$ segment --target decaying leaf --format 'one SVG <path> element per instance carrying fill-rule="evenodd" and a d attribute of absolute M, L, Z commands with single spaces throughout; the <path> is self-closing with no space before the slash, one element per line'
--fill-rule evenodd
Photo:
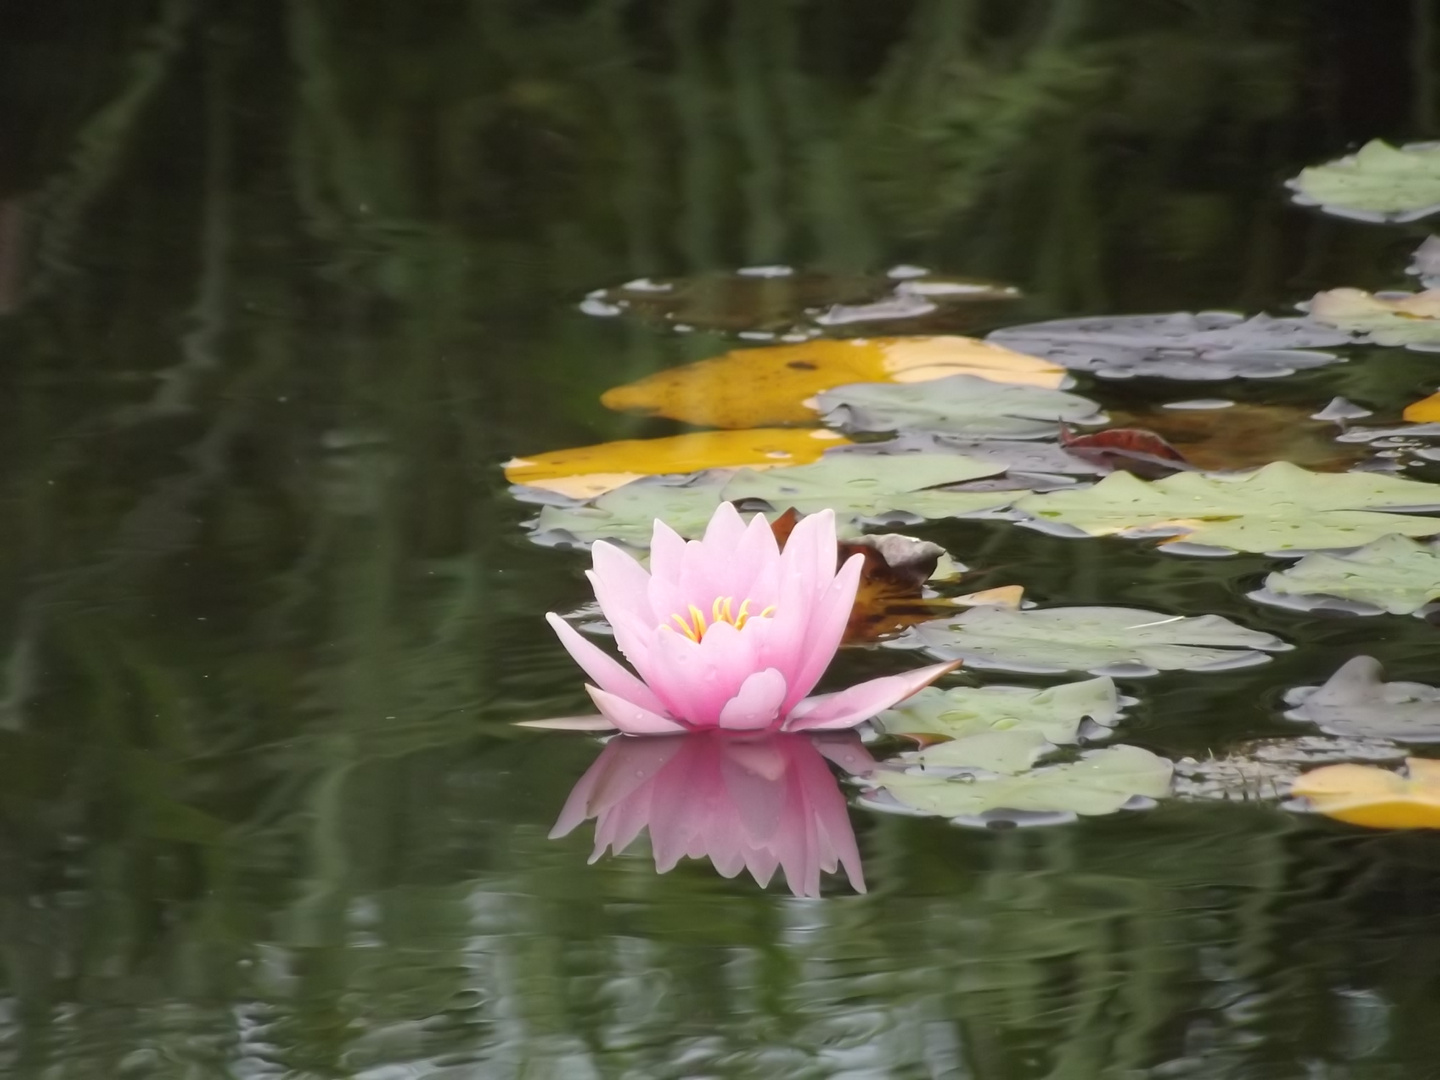
<path fill-rule="evenodd" d="M 1337 355 L 1312 350 L 1349 343 L 1349 335 L 1307 318 L 1273 318 L 1261 315 L 1248 318 L 1234 313 L 1206 312 L 1127 316 L 1104 316 L 1044 322 L 1007 328 L 987 335 L 987 341 L 1111 379 L 1147 376 L 1179 380 L 1212 380 L 1277 377 L 1335 362 Z"/>
<path fill-rule="evenodd" d="M 1415 614 L 1440 597 L 1440 547 L 1390 534 L 1352 552 L 1317 552 L 1307 555 L 1290 568 L 1269 574 L 1262 589 L 1250 594 L 1252 599 L 1302 610 L 1333 609 L 1359 614 Z"/>
<path fill-rule="evenodd" d="M 1119 426 L 1143 429 L 1163 439 L 1191 465 L 1204 470 L 1254 469 L 1277 460 L 1323 471 L 1343 471 L 1368 455 L 1364 446 L 1336 444 L 1334 423 L 1316 416 L 1313 407 L 1239 402 L 1222 409 L 1177 408 L 1173 406 L 1134 412 L 1111 410 L 1112 422 Z"/>
<path fill-rule="evenodd" d="M 1407 744 L 1440 742 L 1440 690 L 1425 684 L 1409 682 L 1384 682 L 1382 665 L 1371 656 L 1355 656 L 1342 665 L 1323 686 L 1298 687 L 1286 692 L 1285 702 L 1292 707 L 1284 714 L 1289 719 L 1311 723 L 1326 733 L 1340 737 L 1377 738 Z"/>
<path fill-rule="evenodd" d="M 1440 289 L 1431 289 L 1417 293 L 1371 293 L 1352 288 L 1338 288 L 1316 294 L 1308 305 L 1311 316 L 1319 321 L 1364 336 L 1364 340 L 1386 346 L 1402 346 L 1421 351 L 1440 350 Z"/>
<path fill-rule="evenodd" d="M 968 666 L 1038 674 L 1084 671 L 1114 677 L 1147 677 L 1166 670 L 1215 671 L 1247 667 L 1268 661 L 1267 653 L 1291 648 L 1276 636 L 1248 629 L 1220 616 L 1176 617 L 1148 610 L 1123 607 L 1078 606 L 1042 609 L 1018 610 L 980 606 L 943 620 L 917 625 L 891 645 L 898 647 L 917 647 L 940 659 L 963 659 Z"/>
<path fill-rule="evenodd" d="M 1160 436 L 1148 430 L 1133 428 L 1114 428 L 1088 434 L 1079 434 L 1062 425 L 1059 436 L 1060 445 L 1069 453 L 1085 461 L 1109 470 L 1119 469 L 1147 479 L 1157 478 L 1193 468 L 1183 455 Z"/>
<path fill-rule="evenodd" d="M 998 382 L 1057 388 L 1065 384 L 1067 373 L 1056 365 L 975 339 L 943 336 L 806 342 L 801 344 L 746 349 L 660 372 L 604 393 L 601 400 L 609 409 L 642 411 L 715 428 L 750 428 L 793 423 L 814 423 L 818 417 L 811 400 L 823 390 L 854 383 L 923 382 L 963 373 Z"/>
<path fill-rule="evenodd" d="M 1402 417 L 1405 421 L 1413 423 L 1428 423 L 1440 421 L 1440 392 L 1413 403 L 1403 409 Z"/>
<path fill-rule="evenodd" d="M 504 465 L 506 479 L 514 484 L 537 488 L 585 501 L 644 476 L 686 474 L 710 469 L 742 466 L 757 469 L 804 464 L 819 460 L 824 450 L 848 442 L 829 429 L 770 428 L 762 429 L 697 432 L 656 439 L 625 440 L 513 458 Z"/>
<path fill-rule="evenodd" d="M 1056 435 L 1061 422 L 1091 425 L 1105 420 L 1096 403 L 1073 393 L 1034 386 L 1004 384 L 971 375 L 953 375 L 942 379 L 907 385 L 864 383 L 843 386 L 817 394 L 817 406 L 826 423 L 849 431 L 936 433 L 978 439 L 1029 439 Z"/>
<path fill-rule="evenodd" d="M 1397 148 L 1382 140 L 1372 140 L 1354 154 L 1320 165 L 1306 168 L 1288 183 L 1299 203 L 1317 206 L 1331 214 L 1375 222 L 1404 222 L 1418 219 L 1440 210 L 1440 144 L 1412 144 Z"/>
<path fill-rule="evenodd" d="M 1270 802 L 1289 798 L 1293 782 L 1306 770 L 1324 763 L 1355 762 L 1398 762 L 1404 758 L 1404 750 L 1385 740 L 1303 736 L 1295 738 L 1270 738 L 1241 743 L 1222 755 L 1212 755 L 1202 759 L 1186 758 L 1175 761 L 1174 795 L 1181 799 L 1231 802 Z"/>
<path fill-rule="evenodd" d="M 1398 513 L 1409 509 L 1440 510 L 1440 486 L 1374 473 L 1317 474 L 1281 461 L 1246 474 L 1181 473 L 1149 483 L 1126 473 L 1114 473 L 1092 486 L 1027 496 L 1015 502 L 1015 509 L 1032 517 L 1027 523 L 1051 532 L 1058 525 L 1069 535 L 1178 538 L 1212 548 L 1257 552 L 1305 550 L 1358 546 L 1391 532 L 1423 537 L 1440 533 L 1440 519 Z"/>
<path fill-rule="evenodd" d="M 1297 779 L 1292 786 L 1293 794 L 1304 798 L 1314 811 L 1350 824 L 1385 829 L 1440 828 L 1440 761 L 1408 757 L 1403 773 L 1372 766 L 1349 764 L 1326 766 L 1307 773 Z"/>

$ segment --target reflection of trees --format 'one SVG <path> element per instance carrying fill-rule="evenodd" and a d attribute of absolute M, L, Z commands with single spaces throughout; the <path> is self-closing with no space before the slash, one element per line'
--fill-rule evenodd
<path fill-rule="evenodd" d="M 96 74 L 59 89 L 3 165 L 4 294 L 0 308 L 7 507 L 0 706 L 0 956 L 6 999 L 0 1061 L 17 1076 L 351 1075 L 401 1061 L 529 1075 L 663 1075 L 686 1052 L 692 1073 L 829 1075 L 847 1064 L 913 1076 L 955 1060 L 962 1075 L 1079 1077 L 1191 1053 L 1285 1075 L 1303 1057 L 1344 1058 L 1336 993 L 1371 940 L 1352 899 L 1290 867 L 1288 842 L 1265 817 L 1232 835 L 1113 824 L 1045 836 L 969 837 L 936 825 L 886 821 L 871 828 L 874 897 L 815 906 L 762 898 L 686 870 L 657 881 L 637 859 L 584 868 L 579 849 L 542 839 L 590 748 L 476 737 L 482 718 L 567 711 L 579 686 L 534 614 L 576 597 L 570 563 L 523 547 L 491 466 L 514 451 L 584 441 L 600 419 L 595 394 L 695 345 L 567 315 L 583 290 L 636 275 L 780 261 L 855 272 L 907 258 L 1015 279 L 1047 306 L 1150 305 L 1152 279 L 1193 288 L 1194 303 L 1288 301 L 1295 268 L 1281 243 L 1306 231 L 1308 276 L 1376 241 L 1283 211 L 1273 184 L 1299 100 L 1302 3 L 1223 3 L 1136 20 L 1129 2 L 981 3 L 563 2 L 489 0 L 434 6 L 302 0 L 278 7 L 156 1 L 72 20 L 58 51 Z M 1357 967 L 1410 1032 L 1428 990 L 1403 954 L 1394 969 Z M 1285 971 L 1286 959 L 1326 974 L 1314 986 Z M 1292 1044 L 1264 1025 L 1304 1027 Z"/>

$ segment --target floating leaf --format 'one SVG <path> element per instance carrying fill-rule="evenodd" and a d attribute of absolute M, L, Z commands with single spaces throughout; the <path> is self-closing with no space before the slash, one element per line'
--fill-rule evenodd
<path fill-rule="evenodd" d="M 1384 668 L 1370 656 L 1356 656 L 1340 667 L 1323 686 L 1299 687 L 1286 692 L 1285 702 L 1293 707 L 1285 713 L 1286 718 L 1312 723 L 1328 734 L 1344 737 L 1380 738 L 1403 743 L 1440 742 L 1440 690 L 1425 684 L 1408 682 L 1383 683 Z"/>
<path fill-rule="evenodd" d="M 1361 614 L 1413 614 L 1440 597 L 1440 546 L 1419 543 L 1401 536 L 1387 535 L 1353 552 L 1318 552 L 1305 556 L 1291 568 L 1269 574 L 1263 589 L 1250 594 L 1253 599 L 1308 610 L 1330 606 L 1329 599 L 1345 602 L 1339 608 Z"/>
<path fill-rule="evenodd" d="M 1293 783 L 1305 769 L 1324 762 L 1367 761 L 1399 761 L 1405 756 L 1402 749 L 1387 741 L 1306 736 L 1287 739 L 1263 739 L 1241 744 L 1223 756 L 1211 756 L 1201 760 L 1186 757 L 1175 762 L 1174 795 L 1186 799 L 1245 802 L 1274 801 L 1288 797 Z"/>
<path fill-rule="evenodd" d="M 1348 343 L 1350 336 L 1306 318 L 1244 317 L 1235 313 L 1203 312 L 1129 316 L 1105 316 L 1044 322 L 1007 328 L 988 334 L 987 340 L 1020 352 L 1048 359 L 1069 368 L 1092 371 L 1098 376 L 1116 379 L 1145 376 L 1198 381 L 1281 376 L 1337 361 L 1335 354 L 1309 350 Z"/>
<path fill-rule="evenodd" d="M 1358 546 L 1391 532 L 1423 537 L 1440 533 L 1440 520 L 1385 511 L 1440 508 L 1440 486 L 1372 473 L 1318 474 L 1281 461 L 1247 474 L 1180 473 L 1151 483 L 1118 472 L 1089 487 L 1027 496 L 1015 502 L 1016 510 L 1033 516 L 1038 527 L 1057 525 L 1092 536 L 1181 537 L 1188 542 L 1238 551 L 1269 552 Z"/>
<path fill-rule="evenodd" d="M 977 281 L 932 276 L 922 271 L 916 276 L 835 275 L 778 266 L 749 268 L 732 273 L 709 273 L 687 278 L 646 278 L 589 293 L 580 310 L 598 317 L 628 316 L 684 330 L 697 329 L 770 336 L 819 335 L 824 327 L 859 323 L 872 324 L 934 316 L 952 327 L 984 316 L 997 304 L 1016 300 L 1021 294 L 1012 287 Z"/>
<path fill-rule="evenodd" d="M 1440 287 L 1440 236 L 1433 235 L 1426 238 L 1413 254 L 1411 263 L 1407 268 L 1407 272 L 1420 278 L 1423 285 L 1427 288 Z"/>
<path fill-rule="evenodd" d="M 748 428 L 790 423 L 814 423 L 817 415 L 810 401 L 819 392 L 851 383 L 922 382 L 964 373 L 1001 382 L 1056 388 L 1067 380 L 1063 368 L 982 341 L 961 337 L 917 337 L 809 342 L 803 344 L 736 350 L 711 359 L 658 372 L 638 381 L 612 389 L 601 396 L 602 403 L 612 409 L 641 411 L 711 427 Z"/>
<path fill-rule="evenodd" d="M 504 465 L 506 478 L 512 483 L 541 489 L 580 499 L 590 499 L 647 475 L 687 474 L 713 468 L 745 466 L 755 469 L 804 464 L 818 460 L 825 449 L 847 442 L 839 435 L 826 429 L 773 428 L 727 431 L 706 431 L 646 440 L 624 440 L 515 458 Z"/>
<path fill-rule="evenodd" d="M 1374 766 L 1350 764 L 1327 766 L 1302 775 L 1293 785 L 1292 793 L 1306 799 L 1313 810 L 1346 823 L 1381 829 L 1440 828 L 1440 761 L 1408 758 L 1404 775 Z"/>
<path fill-rule="evenodd" d="M 954 375 L 939 380 L 907 385 L 864 383 L 843 386 L 817 394 L 817 406 L 826 423 L 852 431 L 871 432 L 917 431 L 979 438 L 1030 439 L 1056 435 L 1061 421 L 1080 424 L 1096 424 L 1105 420 L 1097 405 L 1088 398 L 1058 390 L 1022 385 L 1008 385 L 969 375 Z"/>
<path fill-rule="evenodd" d="M 654 520 L 658 517 L 684 536 L 699 536 L 720 501 L 763 502 L 776 514 L 792 507 L 802 514 L 833 508 L 842 531 L 854 534 L 862 522 L 911 521 L 968 514 L 1005 506 L 1017 492 L 956 492 L 934 488 L 996 474 L 1003 466 L 978 462 L 956 454 L 916 453 L 893 457 L 874 453 L 830 453 L 814 464 L 765 470 L 713 471 L 699 474 L 682 485 L 647 478 L 624 485 L 580 507 L 543 506 L 532 530 L 532 538 L 543 543 L 585 544 L 605 538 L 636 547 L 648 546 Z"/>
<path fill-rule="evenodd" d="M 1123 705 L 1135 703 L 1120 696 L 1113 681 L 1106 676 L 1042 689 L 1008 686 L 962 687 L 943 690 L 929 686 L 895 708 L 884 712 L 872 722 L 880 729 L 890 734 L 937 735 L 956 740 L 992 731 L 1024 730 L 1039 733 L 1048 743 L 1059 744 L 1075 743 L 1086 720 L 1102 728 L 1110 728 L 1120 719 Z"/>
<path fill-rule="evenodd" d="M 1139 799 L 1153 799 L 1167 794 L 1171 782 L 1171 762 L 1141 748 L 1121 745 L 1088 752 L 1077 761 L 1038 768 L 1031 771 L 990 769 L 967 772 L 956 758 L 973 743 L 976 749 L 992 750 L 979 735 L 960 743 L 947 743 L 903 757 L 907 771 L 879 771 L 865 779 L 871 788 L 861 803 L 876 809 L 896 809 L 956 819 L 965 824 L 991 824 L 999 812 L 1052 815 L 1051 821 L 1073 820 L 1077 816 L 1094 816 L 1112 813 Z M 1038 737 L 1035 733 L 1005 732 L 987 738 L 1014 744 L 1011 755 L 989 753 L 989 763 L 1014 765 L 1024 752 L 1024 744 Z"/>
<path fill-rule="evenodd" d="M 723 497 L 732 500 L 761 500 L 777 510 L 793 507 L 803 515 L 833 508 L 839 519 L 856 521 L 913 520 L 959 516 L 1009 504 L 1015 492 L 955 492 L 936 488 L 995 474 L 1002 468 L 957 455 L 937 453 L 917 453 L 894 456 L 847 452 L 826 455 L 816 464 L 758 472 L 739 470 L 725 487 Z"/>
<path fill-rule="evenodd" d="M 1177 617 L 1139 608 L 1079 606 L 1047 609 L 1013 610 L 991 607 L 976 607 L 954 617 L 914 627 L 895 644 L 913 646 L 944 660 L 963 659 L 969 666 L 1042 674 L 1082 671 L 1117 677 L 1144 677 L 1166 670 L 1212 671 L 1246 667 L 1266 662 L 1266 653 L 1291 647 L 1272 635 L 1250 630 L 1220 616 Z"/>
<path fill-rule="evenodd" d="M 1412 144 L 1397 148 L 1381 140 L 1372 140 L 1354 154 L 1320 165 L 1306 168 L 1287 184 L 1296 192 L 1295 200 L 1306 205 L 1315 205 L 1332 214 L 1375 222 L 1404 222 L 1418 219 L 1440 210 L 1440 144 Z"/>
<path fill-rule="evenodd" d="M 1251 469 L 1277 460 L 1327 471 L 1343 470 L 1366 455 L 1364 447 L 1340 446 L 1334 441 L 1335 424 L 1313 418 L 1313 407 L 1248 403 L 1235 403 L 1224 409 L 1178 409 L 1172 406 L 1135 412 L 1112 411 L 1112 423 L 1154 432 L 1192 465 L 1204 470 Z"/>
<path fill-rule="evenodd" d="M 1146 478 L 1155 478 L 1191 468 L 1183 455 L 1160 436 L 1148 430 L 1132 428 L 1116 428 L 1090 434 L 1077 434 L 1067 427 L 1062 427 L 1059 438 L 1060 444 L 1068 453 L 1107 470 L 1118 469 Z"/>
<path fill-rule="evenodd" d="M 1371 293 L 1351 288 L 1338 288 L 1316 294 L 1308 305 L 1310 313 L 1316 320 L 1365 336 L 1365 340 L 1381 345 L 1406 347 L 1420 351 L 1440 350 L 1440 289 L 1431 289 L 1418 293 Z"/>

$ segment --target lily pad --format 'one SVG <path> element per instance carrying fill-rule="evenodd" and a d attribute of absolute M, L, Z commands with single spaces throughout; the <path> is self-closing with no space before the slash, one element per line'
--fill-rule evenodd
<path fill-rule="evenodd" d="M 812 400 L 820 391 L 855 383 L 922 382 L 964 373 L 999 382 L 1059 388 L 1068 378 L 1062 367 L 982 341 L 963 337 L 941 336 L 814 341 L 801 344 L 736 350 L 720 356 L 660 372 L 606 392 L 600 400 L 608 408 L 665 416 L 703 426 L 737 429 L 796 423 L 815 423 L 817 416 Z"/>
<path fill-rule="evenodd" d="M 1365 341 L 1388 346 L 1402 346 L 1419 351 L 1440 351 L 1440 289 L 1431 289 L 1417 293 L 1371 293 L 1351 288 L 1338 288 L 1316 294 L 1307 306 L 1311 316 L 1317 320 L 1362 335 Z"/>
<path fill-rule="evenodd" d="M 1030 439 L 1057 435 L 1060 423 L 1101 424 L 1105 417 L 1094 402 L 1073 393 L 1033 386 L 1008 385 L 969 375 L 954 375 L 939 380 L 909 385 L 853 384 L 820 393 L 815 400 L 825 423 L 851 431 L 872 432 L 928 432 L 977 438 Z"/>
<path fill-rule="evenodd" d="M 1294 783 L 1292 792 L 1306 800 L 1310 809 L 1341 821 L 1366 827 L 1387 829 L 1440 828 L 1440 761 L 1409 757 L 1403 774 L 1371 766 L 1349 764 L 1324 767 L 1305 774 Z"/>
<path fill-rule="evenodd" d="M 1285 702 L 1293 707 L 1284 714 L 1289 719 L 1312 723 L 1328 734 L 1344 737 L 1380 738 L 1402 743 L 1440 743 L 1440 690 L 1425 684 L 1409 682 L 1383 682 L 1384 672 L 1380 662 L 1369 656 L 1356 656 L 1343 665 L 1320 687 L 1299 687 L 1286 692 Z"/>
<path fill-rule="evenodd" d="M 1433 235 L 1426 238 L 1413 253 L 1411 264 L 1407 267 L 1407 272 L 1420 278 L 1422 283 L 1427 289 L 1440 287 L 1440 236 Z"/>
<path fill-rule="evenodd" d="M 1440 597 L 1440 545 L 1419 543 L 1401 536 L 1388 535 L 1352 552 L 1318 552 L 1305 556 L 1291 568 L 1269 574 L 1263 589 L 1249 594 L 1253 599 L 1308 611 L 1332 605 L 1326 601 L 1337 600 L 1345 602 L 1341 609 L 1364 613 L 1414 614 Z"/>
<path fill-rule="evenodd" d="M 739 501 L 761 500 L 777 511 L 792 507 L 804 515 L 831 508 L 841 520 L 872 522 L 952 517 L 1005 506 L 1015 497 L 1015 492 L 955 492 L 937 488 L 1002 472 L 1001 467 L 952 454 L 926 453 L 892 456 L 864 453 L 834 453 L 811 465 L 757 472 L 740 469 L 725 486 L 722 498 Z"/>
<path fill-rule="evenodd" d="M 1076 817 L 1110 814 L 1139 799 L 1157 799 L 1169 791 L 1172 763 L 1142 748 L 1121 745 L 1088 752 L 1077 761 L 1014 772 L 966 770 L 954 761 L 958 744 L 943 744 L 905 757 L 906 771 L 877 771 L 864 780 L 871 788 L 860 802 L 872 808 L 947 817 L 964 824 L 994 824 L 996 811 L 1009 818 L 1010 813 L 1048 815 L 1050 821 L 1072 820 Z M 1020 731 L 1007 735 L 1018 743 Z"/>
<path fill-rule="evenodd" d="M 687 474 L 714 468 L 745 466 L 756 469 L 804 464 L 818 460 L 825 449 L 847 442 L 829 429 L 768 428 L 746 430 L 697 432 L 657 439 L 625 440 L 513 458 L 504 465 L 506 479 L 515 484 L 558 493 L 572 498 L 590 499 L 647 475 Z"/>
<path fill-rule="evenodd" d="M 1188 543 L 1237 551 L 1272 552 L 1359 546 L 1392 532 L 1421 537 L 1440 533 L 1440 519 L 1391 512 L 1406 509 L 1440 510 L 1440 486 L 1374 473 L 1318 474 L 1281 461 L 1246 474 L 1179 473 L 1150 483 L 1126 473 L 1115 473 L 1088 487 L 1027 496 L 1015 502 L 1015 510 L 1033 517 L 1027 524 L 1050 531 L 1057 525 L 1071 535 L 1181 538 Z"/>
<path fill-rule="evenodd" d="M 585 505 L 544 505 L 531 527 L 531 539 L 538 543 L 554 546 L 587 545 L 599 539 L 611 540 L 636 549 L 649 547 L 655 519 L 661 519 L 683 536 L 697 537 L 702 535 L 716 507 L 723 501 L 722 493 L 728 474 L 722 471 L 700 474 L 688 483 L 680 484 L 654 479 L 637 480 L 602 495 Z"/>
<path fill-rule="evenodd" d="M 878 729 L 891 734 L 932 735 L 956 740 L 983 733 L 1018 730 L 1037 732 L 1053 745 L 1075 743 L 1087 721 L 1102 728 L 1112 728 L 1121 718 L 1123 707 L 1136 701 L 1120 696 L 1112 679 L 1099 677 L 1042 689 L 1009 686 L 963 687 L 948 689 L 928 687 L 872 721 Z"/>
<path fill-rule="evenodd" d="M 1295 201 L 1305 205 L 1313 205 L 1335 215 L 1376 222 L 1405 222 L 1419 219 L 1440 210 L 1440 144 L 1411 144 L 1397 148 L 1382 140 L 1372 140 L 1354 154 L 1317 166 L 1308 167 L 1287 183 L 1295 193 Z"/>
<path fill-rule="evenodd" d="M 950 619 L 917 625 L 894 644 L 915 647 L 946 660 L 963 659 L 968 666 L 1041 674 L 1083 671 L 1116 677 L 1145 677 L 1169 670 L 1214 671 L 1246 667 L 1267 662 L 1267 653 L 1291 648 L 1275 636 L 1243 627 L 1221 616 L 1177 617 L 1138 608 L 1081 606 L 1044 609 L 1014 610 L 978 606 Z"/>
<path fill-rule="evenodd" d="M 1413 403 L 1403 409 L 1402 417 L 1405 421 L 1413 423 L 1433 423 L 1440 420 L 1440 392 Z"/>
<path fill-rule="evenodd" d="M 1020 290 L 986 282 L 932 275 L 922 270 L 914 275 L 841 275 L 771 266 L 682 277 L 646 278 L 588 293 L 580 310 L 595 317 L 625 316 L 680 330 L 700 329 L 729 333 L 783 337 L 820 335 L 825 327 L 858 323 L 873 324 L 939 315 L 950 325 L 985 316 L 996 304 L 1017 300 Z"/>
<path fill-rule="evenodd" d="M 1307 769 L 1323 763 L 1364 761 L 1397 762 L 1404 758 L 1404 750 L 1385 740 L 1305 736 L 1297 738 L 1262 739 L 1241 744 L 1222 756 L 1211 756 L 1201 760 L 1186 757 L 1175 762 L 1174 795 L 1182 799 L 1229 802 L 1253 802 L 1276 801 L 1289 797 L 1292 783 Z"/>
<path fill-rule="evenodd" d="M 1277 377 L 1338 361 L 1336 354 L 1313 350 L 1349 343 L 1349 335 L 1307 318 L 1256 316 L 1249 318 L 1227 311 L 1125 316 L 1105 316 L 1051 321 L 1011 327 L 988 334 L 987 341 L 1049 360 L 1068 368 L 1090 371 L 1103 378 L 1118 379 L 1145 376 L 1192 381 Z"/>

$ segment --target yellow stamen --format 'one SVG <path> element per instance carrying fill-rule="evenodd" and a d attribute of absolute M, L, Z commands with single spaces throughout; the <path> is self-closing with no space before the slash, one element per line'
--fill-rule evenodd
<path fill-rule="evenodd" d="M 738 629 L 742 629 L 752 617 L 770 617 L 775 611 L 774 605 L 768 606 L 757 615 L 749 611 L 752 601 L 747 599 L 741 603 L 738 613 L 734 609 L 734 597 L 716 597 L 712 603 L 708 624 L 703 612 L 695 605 L 688 605 L 688 616 L 674 613 L 670 618 L 687 638 L 699 643 L 710 626 L 727 623 Z M 664 629 L 671 629 L 666 623 Z"/>

